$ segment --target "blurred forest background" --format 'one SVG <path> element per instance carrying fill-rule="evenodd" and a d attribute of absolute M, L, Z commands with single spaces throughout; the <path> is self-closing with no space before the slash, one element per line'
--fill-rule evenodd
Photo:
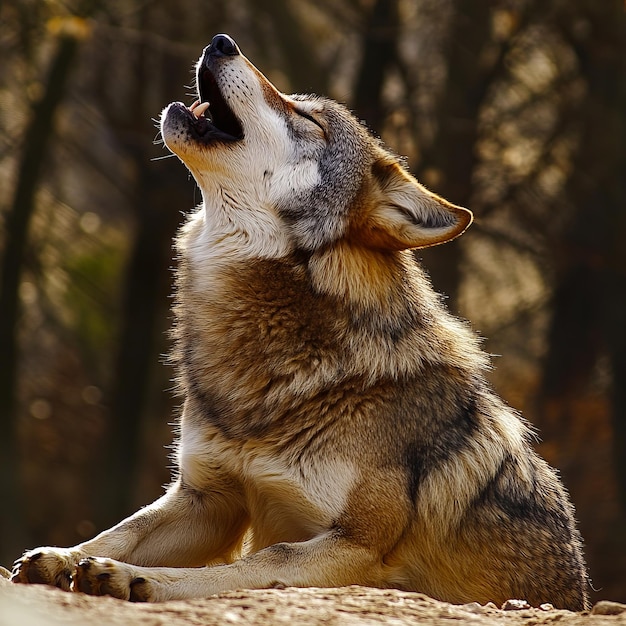
<path fill-rule="evenodd" d="M 169 478 L 168 458 L 178 401 L 171 393 L 171 370 L 165 365 L 173 260 L 171 239 L 183 215 L 201 199 L 189 174 L 159 143 L 154 121 L 166 104 L 177 99 L 192 103 L 192 65 L 215 33 L 227 32 L 282 91 L 323 93 L 347 103 L 395 152 L 407 156 L 409 168 L 430 188 L 475 212 L 477 222 L 460 241 L 419 254 L 453 311 L 469 319 L 494 357 L 493 385 L 540 431 L 539 451 L 558 467 L 576 505 L 594 586 L 593 597 L 626 601 L 626 14 L 621 0 L 6 0 L 0 3 L 0 563 L 8 566 L 24 549 L 43 544 L 69 545 L 87 538 L 160 495 Z"/>

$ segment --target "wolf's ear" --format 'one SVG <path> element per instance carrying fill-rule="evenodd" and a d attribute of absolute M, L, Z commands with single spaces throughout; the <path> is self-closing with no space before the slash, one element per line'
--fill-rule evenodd
<path fill-rule="evenodd" d="M 380 192 L 374 195 L 377 199 L 368 209 L 361 233 L 365 242 L 374 247 L 399 250 L 413 248 L 422 248 L 450 241 L 464 232 L 473 220 L 473 213 L 466 209 L 452 204 L 428 190 L 420 184 L 396 162 L 381 160 L 374 164 L 372 171 L 375 185 Z"/>

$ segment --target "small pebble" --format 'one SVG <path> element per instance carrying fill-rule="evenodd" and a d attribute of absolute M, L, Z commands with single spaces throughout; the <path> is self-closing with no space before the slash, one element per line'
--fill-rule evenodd
<path fill-rule="evenodd" d="M 483 614 L 485 610 L 485 608 L 477 602 L 473 602 L 471 603 L 462 605 L 462 608 L 467 611 L 471 613 L 478 614 Z"/>
<path fill-rule="evenodd" d="M 618 602 L 604 600 L 596 603 L 593 607 L 591 613 L 593 615 L 619 615 L 626 612 L 626 605 Z"/>
<path fill-rule="evenodd" d="M 540 610 L 545 611 L 550 611 L 554 610 L 554 606 L 550 603 L 544 603 L 539 606 L 539 607 Z"/>
<path fill-rule="evenodd" d="M 517 599 L 509 599 L 503 604 L 501 608 L 506 611 L 513 610 L 520 610 L 527 609 L 531 608 L 530 604 L 525 600 Z"/>

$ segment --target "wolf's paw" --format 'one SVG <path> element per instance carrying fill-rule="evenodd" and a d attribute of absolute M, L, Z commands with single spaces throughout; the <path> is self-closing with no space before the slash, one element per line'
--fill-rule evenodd
<path fill-rule="evenodd" d="M 133 566 L 112 559 L 96 557 L 88 557 L 80 561 L 76 567 L 73 578 L 72 590 L 92 595 L 106 595 L 125 600 L 137 602 L 146 602 L 156 600 L 152 596 L 150 584 L 142 577 L 137 575 L 137 568 Z"/>
<path fill-rule="evenodd" d="M 42 547 L 26 552 L 22 557 L 15 561 L 11 575 L 11 581 L 17 583 L 45 584 L 57 587 L 68 592 L 72 581 L 72 574 L 78 557 L 69 550 L 61 548 Z"/>

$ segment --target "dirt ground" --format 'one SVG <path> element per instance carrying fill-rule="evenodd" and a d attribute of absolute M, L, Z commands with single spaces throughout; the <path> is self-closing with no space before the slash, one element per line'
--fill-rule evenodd
<path fill-rule="evenodd" d="M 452 605 L 434 600 L 421 594 L 359 587 L 249 590 L 229 592 L 201 600 L 169 602 L 160 604 L 134 604 L 107 597 L 93 597 L 76 593 L 68 593 L 40 585 L 15 585 L 0 576 L 0 626 L 75 626 L 87 624 L 102 626 L 175 626 L 246 624 L 265 626 L 285 624 L 314 626 L 371 625 L 384 624 L 394 626 L 417 624 L 433 625 L 472 624 L 478 626 L 539 626 L 543 625 L 582 626 L 626 625 L 626 605 L 604 601 L 598 603 L 590 613 L 576 613 L 551 609 L 532 609 L 502 610 L 492 605 L 481 606 L 477 604 Z"/>

